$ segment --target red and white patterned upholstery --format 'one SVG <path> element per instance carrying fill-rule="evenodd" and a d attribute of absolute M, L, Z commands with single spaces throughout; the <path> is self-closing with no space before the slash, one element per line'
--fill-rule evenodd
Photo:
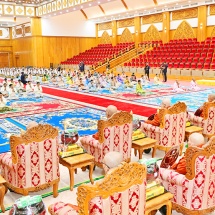
<path fill-rule="evenodd" d="M 194 115 L 193 113 L 189 113 L 188 116 L 189 121 L 194 125 L 199 127 L 203 128 L 203 134 L 206 135 L 215 135 L 215 106 L 212 106 L 208 108 L 208 113 L 207 115 L 208 117 L 204 119 L 203 117 L 199 117 Z M 209 104 L 209 102 L 207 102 L 203 105 L 205 105 Z"/>
<path fill-rule="evenodd" d="M 117 151 L 122 153 L 123 155 L 123 159 L 125 160 L 129 160 L 131 155 L 132 137 L 132 120 L 128 121 L 121 125 L 118 125 L 117 119 L 115 125 L 107 126 L 103 127 L 103 134 L 104 140 L 101 144 L 98 140 L 95 139 L 91 136 L 85 136 L 81 138 L 80 139 L 81 143 L 88 153 L 94 156 L 97 164 L 101 164 L 105 155 L 109 152 L 112 151 Z M 123 114 L 129 115 L 133 116 L 129 113 L 125 112 L 121 112 L 114 114 L 111 118 L 106 121 L 107 122 L 111 120 L 115 120 L 115 118 L 120 118 L 120 115 L 124 116 Z M 123 120 L 122 117 L 121 120 Z"/>
<path fill-rule="evenodd" d="M 12 158 L 12 154 L 11 152 L 0 154 L 0 164 L 1 174 L 5 179 L 11 188 L 11 189 L 15 188 L 28 189 L 41 186 L 42 185 L 50 183 L 55 180 L 58 180 L 60 175 L 59 172 L 58 144 L 58 132 L 55 133 L 57 134 L 54 138 L 45 139 L 39 142 L 35 141 L 28 144 L 18 144 L 16 147 L 16 152 L 15 152 L 17 156 L 16 163 L 13 163 Z"/>
<path fill-rule="evenodd" d="M 173 170 L 161 168 L 160 169 L 159 175 L 164 187 L 170 192 L 174 195 L 172 202 L 189 210 L 205 210 L 210 208 L 215 207 L 215 154 L 212 153 L 207 157 L 209 147 L 213 153 L 215 153 L 215 138 L 212 144 L 210 144 L 206 150 L 201 149 L 192 153 L 193 149 L 191 148 L 197 149 L 194 147 L 189 147 L 186 152 L 185 155 L 187 166 L 194 166 L 194 171 L 192 168 L 193 177 L 190 177 L 191 173 L 187 171 L 187 175 L 180 174 Z M 192 161 L 193 156 L 196 158 Z"/>
<path fill-rule="evenodd" d="M 78 215 L 77 211 L 73 209 L 70 205 L 62 202 L 58 202 L 56 203 L 51 205 L 49 209 L 51 214 L 62 215 Z"/>
<path fill-rule="evenodd" d="M 116 171 L 106 175 L 105 178 L 100 181 L 95 185 L 81 185 L 78 189 L 78 198 L 82 205 L 78 205 L 79 209 L 78 214 L 85 215 L 85 214 L 94 215 L 143 215 L 145 212 L 146 190 L 146 185 L 145 166 L 139 166 L 142 164 L 134 163 L 127 163 L 115 170 Z M 69 209 L 68 205 L 61 202 L 59 202 L 49 206 L 49 212 L 53 215 L 74 214 L 72 210 L 71 214 L 66 212 L 70 210 Z M 107 198 L 103 198 L 100 196 L 104 193 L 107 194 Z M 92 198 L 89 202 L 85 202 L 88 197 Z M 80 210 L 82 206 L 85 209 Z M 127 188 L 129 183 L 130 187 Z M 111 181 L 115 179 L 115 182 Z M 106 189 L 102 188 L 106 186 Z M 121 190 L 118 193 L 117 190 Z M 133 171 L 133 173 L 130 172 Z M 123 183 L 120 182 L 123 181 Z M 64 213 L 61 212 L 64 211 Z"/>
<path fill-rule="evenodd" d="M 157 145 L 160 146 L 169 148 L 174 146 L 183 144 L 184 139 L 185 135 L 186 121 L 187 115 L 186 111 L 178 113 L 173 113 L 165 114 L 164 119 L 164 124 L 163 128 L 149 124 L 145 123 L 142 123 L 142 130 L 149 138 L 156 139 L 157 141 Z M 175 106 L 171 107 L 174 108 L 174 107 Z"/>

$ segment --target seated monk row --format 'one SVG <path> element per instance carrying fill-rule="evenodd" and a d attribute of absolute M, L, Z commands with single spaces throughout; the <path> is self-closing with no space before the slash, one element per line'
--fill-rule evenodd
<path fill-rule="evenodd" d="M 203 106 L 199 107 L 201 108 L 198 108 L 194 114 L 195 116 L 202 117 L 204 116 L 204 113 Z M 215 100 L 215 94 L 209 94 L 208 97 L 208 102 L 214 102 Z"/>
<path fill-rule="evenodd" d="M 199 133 L 194 133 L 190 135 L 188 143 L 188 147 L 194 146 L 200 148 L 204 148 L 206 145 L 203 135 Z M 172 169 L 181 174 L 185 174 L 184 175 L 187 173 L 186 168 L 186 160 L 184 155 L 179 161 L 174 163 L 171 167 L 171 169 Z"/>
<path fill-rule="evenodd" d="M 156 111 L 158 112 L 154 114 L 149 117 L 147 121 L 145 121 L 145 123 L 150 124 L 154 126 L 160 126 L 160 122 L 159 113 L 160 108 L 167 108 L 167 109 L 171 107 L 171 104 L 170 99 L 166 98 L 162 100 L 161 107 Z"/>
<path fill-rule="evenodd" d="M 111 117 L 113 117 L 111 116 L 118 112 L 117 107 L 113 106 L 114 105 L 109 105 L 106 109 L 106 118 L 109 119 Z M 94 139 L 98 140 L 99 136 L 98 138 L 98 132 L 94 134 L 93 137 Z"/>

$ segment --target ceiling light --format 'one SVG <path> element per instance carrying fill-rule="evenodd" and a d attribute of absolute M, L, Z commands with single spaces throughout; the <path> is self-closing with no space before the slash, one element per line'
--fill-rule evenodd
<path fill-rule="evenodd" d="M 100 2 L 97 3 L 100 4 Z"/>
<path fill-rule="evenodd" d="M 56 13 L 53 14 L 56 15 Z"/>
<path fill-rule="evenodd" d="M 175 4 L 178 5 L 178 3 Z"/>
<path fill-rule="evenodd" d="M 91 4 L 88 5 L 91 6 Z"/>
<path fill-rule="evenodd" d="M 61 14 L 62 14 L 61 10 L 60 13 Z"/>
<path fill-rule="evenodd" d="M 83 6 L 80 7 L 83 8 Z"/>
<path fill-rule="evenodd" d="M 189 4 L 191 1 L 188 1 Z"/>
<path fill-rule="evenodd" d="M 73 8 L 73 10 L 76 10 L 76 8 Z"/>
<path fill-rule="evenodd" d="M 69 12 L 69 10 L 66 10 L 66 12 Z"/>

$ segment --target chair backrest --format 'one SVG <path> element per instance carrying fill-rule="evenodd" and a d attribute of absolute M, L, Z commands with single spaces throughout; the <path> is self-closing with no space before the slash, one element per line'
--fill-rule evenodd
<path fill-rule="evenodd" d="M 117 151 L 122 153 L 123 155 L 123 159 L 125 160 L 129 158 L 130 158 L 131 152 L 132 138 L 133 120 L 132 122 L 133 117 L 131 113 L 123 111 L 122 111 L 115 114 L 110 118 L 107 120 L 99 120 L 98 123 L 98 133 L 99 137 L 98 141 L 103 144 L 103 155 L 111 151 Z"/>
<path fill-rule="evenodd" d="M 39 125 L 27 130 L 25 134 L 18 136 L 12 135 L 10 138 L 11 154 L 13 163 L 16 167 L 18 171 L 17 180 L 18 186 L 27 187 L 33 187 L 48 183 L 54 180 L 59 178 L 59 169 L 58 146 L 58 129 L 55 128 L 48 124 L 44 125 L 39 124 Z"/>
<path fill-rule="evenodd" d="M 214 199 L 215 191 L 215 137 L 212 137 L 208 143 L 204 148 L 193 147 L 189 147 L 186 151 L 185 155 L 186 163 L 186 168 L 187 172 L 186 177 L 188 180 L 192 180 L 192 183 L 191 182 L 190 185 L 192 184 L 192 191 L 190 194 L 191 198 L 191 208 L 194 210 L 200 210 L 208 208 L 215 207 L 215 197 Z"/>
<path fill-rule="evenodd" d="M 134 215 L 143 215 L 145 210 L 146 192 L 146 166 L 133 162 L 130 163 L 123 163 L 118 167 L 114 169 L 108 174 L 106 175 L 104 179 L 94 185 L 87 185 L 85 184 L 78 187 L 77 199 L 79 208 L 78 215 L 123 215 L 127 214 Z"/>
<path fill-rule="evenodd" d="M 163 135 L 161 136 L 162 140 L 160 140 L 164 146 L 173 146 L 177 145 L 182 144 L 184 140 L 186 124 L 187 112 L 187 107 L 185 103 L 183 102 L 179 102 L 175 104 L 170 108 L 168 109 L 160 109 L 159 113 L 160 121 L 160 126 L 163 130 Z"/>
<path fill-rule="evenodd" d="M 203 105 L 203 112 L 204 126 L 203 125 L 204 132 L 202 133 L 207 134 L 215 134 L 215 102 L 205 102 Z"/>

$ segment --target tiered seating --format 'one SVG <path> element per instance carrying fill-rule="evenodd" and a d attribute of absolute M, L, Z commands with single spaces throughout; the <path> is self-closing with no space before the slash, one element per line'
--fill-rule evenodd
<path fill-rule="evenodd" d="M 80 54 L 66 60 L 66 61 L 60 63 L 63 64 L 71 64 L 76 65 L 80 63 L 82 60 L 85 64 L 86 65 L 92 65 L 97 66 L 101 61 L 101 63 L 105 63 L 107 59 L 111 59 L 115 56 L 113 55 L 117 56 L 133 48 L 134 48 L 134 43 L 132 42 L 128 43 L 120 43 L 115 46 L 112 46 L 112 44 L 100 44 L 97 46 L 85 51 L 86 52 L 80 53 Z"/>
<path fill-rule="evenodd" d="M 215 46 L 215 38 L 208 38 L 202 42 L 197 42 L 197 38 L 193 39 L 188 39 L 172 40 L 166 44 L 159 44 L 159 46 L 150 51 L 147 51 L 146 54 L 142 54 L 128 62 L 124 63 L 124 66 L 135 67 L 144 67 L 146 62 L 150 62 L 149 63 L 151 67 L 160 67 L 161 63 L 167 62 L 170 68 L 177 68 L 200 69 L 215 69 L 215 56 L 214 52 Z"/>
<path fill-rule="evenodd" d="M 151 47 L 149 46 L 156 47 L 157 47 L 161 45 L 162 44 L 162 40 L 158 40 L 160 41 L 146 41 L 139 43 L 139 46 L 146 47 Z"/>

